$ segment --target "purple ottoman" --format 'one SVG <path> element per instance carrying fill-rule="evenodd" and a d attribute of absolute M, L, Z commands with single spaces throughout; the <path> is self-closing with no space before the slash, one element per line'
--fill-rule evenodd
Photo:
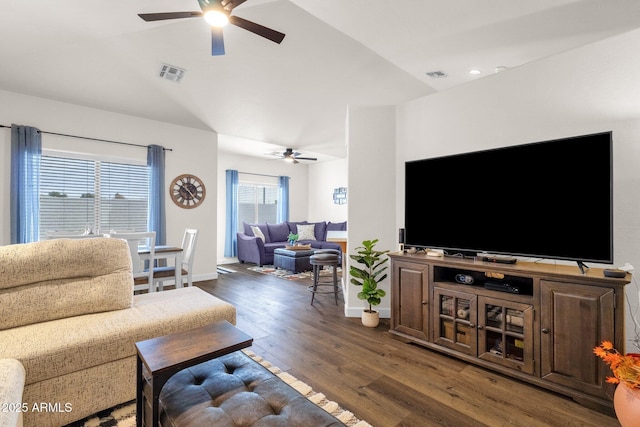
<path fill-rule="evenodd" d="M 314 250 L 291 250 L 283 248 L 278 248 L 274 250 L 274 265 L 276 268 L 280 268 L 292 271 L 296 273 L 313 270 L 310 262 L 310 257 L 314 254 Z"/>

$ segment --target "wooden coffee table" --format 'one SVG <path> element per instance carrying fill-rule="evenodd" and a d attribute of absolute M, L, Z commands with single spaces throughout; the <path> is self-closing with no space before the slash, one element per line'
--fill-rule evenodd
<path fill-rule="evenodd" d="M 201 327 L 136 343 L 137 353 L 137 393 L 136 408 L 137 412 L 136 427 L 157 427 L 159 423 L 159 397 L 161 389 L 170 377 L 181 370 L 241 349 L 251 346 L 253 339 L 227 321 L 223 321 Z"/>

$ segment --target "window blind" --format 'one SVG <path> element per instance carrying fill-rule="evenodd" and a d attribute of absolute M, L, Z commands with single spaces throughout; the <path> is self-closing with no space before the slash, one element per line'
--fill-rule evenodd
<path fill-rule="evenodd" d="M 238 231 L 242 231 L 242 221 L 252 224 L 257 223 L 267 223 L 275 224 L 277 220 L 278 189 L 277 185 L 270 185 L 247 183 L 240 182 L 238 188 Z"/>
<path fill-rule="evenodd" d="M 46 236 L 48 232 L 82 232 L 89 228 L 95 232 L 107 232 L 111 230 L 124 231 L 147 231 L 148 192 L 149 180 L 147 166 L 140 165 L 52 156 L 42 156 L 40 179 L 40 236 Z"/>

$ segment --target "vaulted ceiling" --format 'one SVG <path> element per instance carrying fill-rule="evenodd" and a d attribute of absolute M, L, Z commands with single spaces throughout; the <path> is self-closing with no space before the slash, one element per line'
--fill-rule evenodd
<path fill-rule="evenodd" d="M 236 15 L 287 34 L 280 45 L 232 25 L 224 28 L 225 56 L 211 56 L 211 30 L 201 17 L 145 23 L 138 13 L 200 11 L 197 0 L 135 0 L 121 1 L 87 0 L 1 0 L 0 5 L 0 89 L 218 132 L 226 137 L 220 148 L 261 155 L 251 141 L 259 141 L 274 149 L 292 148 L 325 159 L 345 156 L 345 116 L 348 105 L 392 105 L 441 91 L 620 33 L 640 27 L 640 0 L 398 0 L 394 2 L 378 0 L 248 0 L 232 11 Z M 179 83 L 158 77 L 163 63 L 187 70 Z M 440 72 L 447 77 L 429 78 L 428 72 Z M 473 68 L 481 74 L 469 74 Z"/>

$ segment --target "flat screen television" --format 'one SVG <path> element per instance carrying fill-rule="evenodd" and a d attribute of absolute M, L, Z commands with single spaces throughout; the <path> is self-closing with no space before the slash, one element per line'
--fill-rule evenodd
<path fill-rule="evenodd" d="M 595 134 L 405 162 L 405 243 L 407 247 L 442 249 L 448 255 L 461 256 L 485 252 L 491 254 L 577 261 L 580 265 L 586 261 L 608 264 L 613 263 L 613 190 L 612 167 L 612 131 Z"/>

